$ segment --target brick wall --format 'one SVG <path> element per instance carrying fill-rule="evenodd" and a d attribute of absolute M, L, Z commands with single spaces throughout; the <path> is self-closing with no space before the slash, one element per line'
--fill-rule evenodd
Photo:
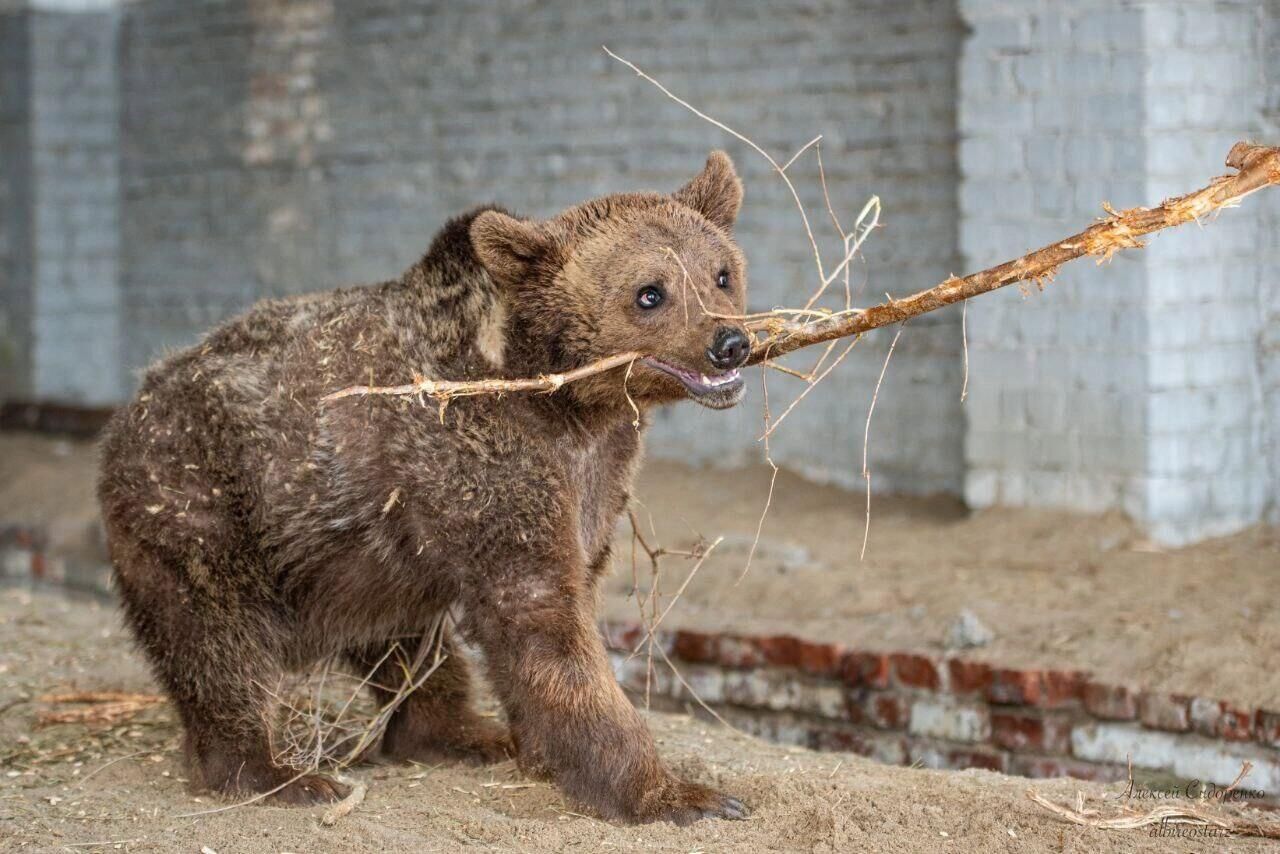
<path fill-rule="evenodd" d="M 1275 289 L 1274 224 L 1267 226 L 1268 206 L 1222 214 L 1222 225 L 1160 235 L 1144 253 L 1118 257 L 1104 269 L 1071 266 L 1041 294 L 1000 293 L 970 305 L 971 378 L 966 433 L 966 497 L 971 505 L 1011 504 L 1126 510 L 1164 542 L 1181 543 L 1239 529 L 1261 518 L 1275 496 L 1275 477 L 1258 461 L 1276 458 L 1264 401 L 1268 334 L 1259 304 Z M 972 0 L 961 7 L 973 30 L 961 61 L 962 250 L 971 269 L 1061 235 L 1101 214 L 1100 201 L 1125 208 L 1184 192 L 1220 161 L 1235 140 L 1258 136 L 1265 88 L 1261 6 L 1255 3 L 1119 5 L 1107 2 L 1009 4 Z"/>
<path fill-rule="evenodd" d="M 42 0 L 37 4 L 0 2 L 1 154 L 16 166 L 0 175 L 0 355 L 7 367 L 0 394 L 96 404 L 121 399 L 139 367 L 259 298 L 391 277 L 415 259 L 446 216 L 491 199 L 538 216 L 611 189 L 679 186 L 714 145 L 734 153 L 749 187 L 739 233 L 752 262 L 753 308 L 796 303 L 813 288 L 811 261 L 787 193 L 755 154 L 677 107 L 598 50 L 605 42 L 782 156 L 822 130 L 833 199 L 848 218 L 872 192 L 883 196 L 886 216 L 853 280 L 862 301 L 903 293 L 1046 243 L 1099 214 L 1101 200 L 1128 207 L 1188 188 L 1212 170 L 1235 137 L 1277 134 L 1280 112 L 1278 0 L 1220 3 L 897 2 L 862 0 L 847 8 L 811 1 L 762 7 L 674 0 L 661 8 L 524 0 L 483 13 L 411 0 Z M 1280 394 L 1279 198 L 1265 197 L 1225 216 L 1222 226 L 1160 235 L 1146 253 L 1118 257 L 1104 270 L 1074 264 L 1042 293 L 1001 292 L 974 301 L 967 312 L 971 368 L 968 404 L 958 402 L 962 367 L 958 308 L 919 318 L 905 329 L 878 403 L 869 459 L 880 491 L 963 492 L 971 505 L 1026 504 L 1130 512 L 1164 541 L 1181 542 L 1237 528 L 1278 509 Z M 862 425 L 892 329 L 869 335 L 773 440 L 774 459 L 815 478 L 859 486 Z M 760 456 L 760 389 L 730 414 L 683 406 L 661 413 L 649 446 L 653 455 L 734 465 Z M 834 249 L 810 159 L 793 167 L 826 246 Z M 801 387 L 780 374 L 770 380 L 775 411 Z"/>
<path fill-rule="evenodd" d="M 1267 436 L 1270 482 L 1273 486 L 1270 502 L 1269 517 L 1272 522 L 1280 522 L 1280 480 L 1280 276 L 1274 272 L 1280 269 L 1280 199 L 1269 197 L 1262 200 L 1257 246 L 1261 302 L 1261 329 L 1258 350 L 1264 402 L 1260 416 Z M 1268 0 L 1262 10 L 1258 35 L 1262 41 L 1261 64 L 1265 97 L 1262 107 L 1260 138 L 1280 140 L 1280 0 Z"/>
<path fill-rule="evenodd" d="M 118 402 L 127 385 L 120 372 L 119 187 L 119 102 L 117 42 L 120 12 L 110 7 L 103 10 L 70 13 L 40 10 L 30 13 L 31 59 L 31 178 L 33 182 L 34 314 L 31 332 L 34 394 L 40 398 L 87 404 Z"/>
<path fill-rule="evenodd" d="M 718 716 L 739 729 L 774 740 L 821 750 L 851 751 L 893 764 L 920 764 L 937 768 L 984 768 L 1029 777 L 1067 776 L 1106 781 L 1126 779 L 1129 757 L 1137 770 L 1223 787 L 1233 782 L 1246 760 L 1254 765 L 1245 786 L 1263 793 L 1273 806 L 1280 801 L 1280 711 L 1240 707 L 1218 699 L 1147 692 L 1138 686 L 1107 683 L 1079 670 L 1020 669 L 968 658 L 901 651 L 858 650 L 786 636 L 746 636 L 658 630 L 654 641 L 662 649 L 649 660 L 643 626 L 614 624 L 604 627 L 619 681 L 637 702 Z"/>
<path fill-rule="evenodd" d="M 710 147 L 725 146 L 735 155 L 749 190 L 738 234 L 749 252 L 754 307 L 798 302 L 814 285 L 811 260 L 789 197 L 758 156 L 675 106 L 599 50 L 604 42 L 783 156 L 823 130 L 832 195 L 850 218 L 873 191 L 884 197 L 887 226 L 868 245 L 868 263 L 857 272 L 868 299 L 918 289 L 955 271 L 954 69 L 959 25 L 948 4 L 862 1 L 852 11 L 809 2 L 779 8 L 672 2 L 659 15 L 635 7 L 532 3 L 485 15 L 413 2 L 201 2 L 156 0 L 130 8 L 125 26 L 124 287 L 128 369 L 146 364 L 161 347 L 187 343 L 198 330 L 258 297 L 391 277 L 414 260 L 446 217 L 488 199 L 540 216 L 595 194 L 631 188 L 676 188 L 698 169 Z M 919 320 L 903 337 L 877 410 L 894 435 L 871 446 L 878 486 L 905 491 L 958 491 L 961 475 L 957 314 Z M 861 452 L 860 432 L 846 427 L 863 421 L 889 336 L 870 336 L 825 391 L 807 402 L 775 444 L 775 458 L 820 478 L 854 483 Z M 730 415 L 680 407 L 662 415 L 650 446 L 656 455 L 736 463 L 758 455 L 759 388 L 751 404 Z M 796 169 L 831 251 L 812 159 Z M 779 400 L 799 391 L 797 384 L 778 378 L 772 390 Z"/>
<path fill-rule="evenodd" d="M 1063 4 L 968 2 L 961 8 L 973 30 L 961 62 L 962 247 L 966 269 L 979 269 L 1065 235 L 1101 214 L 1100 200 L 1127 207 L 1149 200 L 1142 165 L 1147 149 L 1142 127 L 1141 9 L 1103 2 Z M 1104 270 L 1083 263 L 1067 269 L 1043 291 L 1010 289 L 975 300 L 968 309 L 971 379 L 966 407 L 966 498 L 972 506 L 1004 504 L 1140 509 L 1146 413 L 1130 389 L 1145 382 L 1142 262 L 1122 256 Z"/>
<path fill-rule="evenodd" d="M 1261 206 L 1223 216 L 1222 227 L 1180 231 L 1159 242 L 1147 256 L 1148 461 L 1145 518 L 1155 520 L 1156 532 L 1164 540 L 1193 539 L 1234 530 L 1261 517 L 1275 487 L 1262 460 L 1267 436 L 1261 417 L 1259 342 L 1265 328 L 1260 307 L 1262 288 L 1279 279 L 1278 269 L 1257 252 L 1265 221 Z M 1151 55 L 1146 89 L 1147 177 L 1154 199 L 1178 193 L 1178 183 L 1198 163 L 1212 162 L 1239 139 L 1256 137 L 1266 92 L 1257 35 L 1263 23 L 1258 4 L 1217 4 L 1210 6 L 1161 3 L 1146 8 L 1145 42 Z"/>
<path fill-rule="evenodd" d="M 31 228 L 30 131 L 29 16 L 22 12 L 0 14 L 0 161 L 5 165 L 0 171 L 0 397 L 24 397 L 30 395 L 30 344 L 33 295 Z"/>
<path fill-rule="evenodd" d="M 66 403 L 97 404 L 118 402 L 123 394 L 119 329 L 119 106 L 117 34 L 120 14 L 113 4 L 67 10 L 67 3 L 43 2 L 32 8 L 0 15 L 0 102 L 0 152 L 5 164 L 0 180 L 0 362 L 5 367 L 0 393 L 7 397 L 51 399 Z"/>

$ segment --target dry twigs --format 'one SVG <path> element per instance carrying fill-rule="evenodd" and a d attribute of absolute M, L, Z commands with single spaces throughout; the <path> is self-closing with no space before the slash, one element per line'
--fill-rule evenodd
<path fill-rule="evenodd" d="M 1139 811 L 1128 805 L 1121 806 L 1116 814 L 1104 817 L 1100 810 L 1086 807 L 1082 793 L 1078 794 L 1076 807 L 1069 807 L 1054 803 L 1034 790 L 1027 790 L 1027 797 L 1041 807 L 1077 825 L 1113 830 L 1135 829 L 1155 825 L 1166 828 L 1172 825 L 1185 825 L 1195 828 L 1216 828 L 1226 834 L 1280 839 L 1280 822 L 1253 819 L 1214 811 L 1190 803 L 1162 804 L 1147 811 Z M 1176 829 L 1168 831 L 1168 835 L 1209 835 L 1202 832 L 1179 833 Z"/>
<path fill-rule="evenodd" d="M 353 677 L 335 669 L 333 660 L 326 661 L 271 691 L 284 714 L 275 761 L 281 765 L 311 771 L 326 769 L 340 771 L 359 761 L 377 742 L 395 710 L 430 677 L 444 660 L 443 645 L 445 614 L 438 614 L 418 644 L 416 650 L 409 650 L 395 642 L 363 677 Z M 401 674 L 398 685 L 373 684 L 374 675 L 390 659 Z M 380 706 L 368 700 L 365 689 L 372 686 L 393 694 L 391 698 Z M 342 681 L 354 683 L 345 688 L 338 687 Z"/>
<path fill-rule="evenodd" d="M 325 396 L 323 400 L 327 402 L 353 396 L 384 395 L 402 396 L 413 395 L 425 395 L 444 402 L 455 397 L 528 391 L 552 392 L 573 381 L 628 365 L 640 357 L 639 353 L 630 352 L 616 355 L 564 373 L 555 373 L 527 379 L 487 379 L 471 381 L 434 380 L 423 377 L 416 378 L 411 383 L 392 386 L 352 386 Z"/>
<path fill-rule="evenodd" d="M 1051 281 L 1062 265 L 1087 255 L 1103 263 L 1121 250 L 1143 248 L 1141 237 L 1197 220 L 1237 203 L 1264 187 L 1280 184 L 1280 148 L 1238 142 L 1231 150 L 1225 163 L 1237 173 L 1216 178 L 1199 190 L 1167 200 L 1153 208 L 1139 207 L 1117 212 L 1104 205 L 1108 215 L 1087 229 L 1002 264 L 962 277 L 952 277 L 929 289 L 863 309 L 850 309 L 837 312 L 780 309 L 750 318 L 746 324 L 757 335 L 748 364 L 759 364 L 800 349 L 852 336 L 897 323 L 1015 283 Z M 552 392 L 571 382 L 625 366 L 640 357 L 638 353 L 622 353 L 566 372 L 528 379 L 459 381 L 420 379 L 399 386 L 353 386 L 328 395 L 326 401 L 373 394 L 398 395 L 426 395 L 441 400 L 464 395 L 526 391 Z M 823 279 L 819 294 L 829 283 L 828 279 L 846 270 L 856 248 L 846 254 L 840 265 Z M 817 318 L 795 321 L 796 315 Z M 846 236 L 846 246 L 855 246 Z"/>
<path fill-rule="evenodd" d="M 654 634 L 714 549 L 723 541 L 723 536 L 706 546 L 700 537 L 692 550 L 672 550 L 649 542 L 642 532 L 634 510 L 629 509 L 627 513 L 632 535 L 631 561 L 632 567 L 632 593 L 636 598 L 641 621 L 646 626 L 646 634 L 631 651 L 625 660 L 629 661 L 645 649 L 647 653 L 646 664 L 645 707 L 649 709 L 653 681 L 654 651 L 663 652 Z M 662 559 L 670 556 L 680 557 L 695 560 L 693 567 L 664 609 L 659 612 L 661 596 Z M 637 549 L 644 552 L 650 564 L 650 585 L 647 594 L 640 587 Z M 667 664 L 677 678 L 683 680 L 673 664 L 668 659 Z M 650 533 L 656 537 L 650 518 Z"/>
<path fill-rule="evenodd" d="M 166 699 L 160 695 L 104 691 L 100 692 L 78 692 L 44 695 L 38 698 L 39 702 L 57 705 L 74 705 L 74 708 L 40 711 L 37 721 L 40 726 L 71 723 L 92 724 L 114 724 L 131 718 L 145 710 L 165 703 Z"/>
<path fill-rule="evenodd" d="M 1280 184 L 1280 149 L 1239 142 L 1230 150 L 1225 165 L 1238 171 L 1235 175 L 1217 177 L 1199 190 L 1168 200 L 1153 208 L 1140 207 L 1117 212 L 1104 205 L 1109 215 L 1083 231 L 1018 258 L 962 278 L 953 277 L 929 289 L 851 313 L 841 313 L 815 321 L 799 323 L 781 318 L 765 318 L 750 325 L 766 333 L 756 341 L 750 361 L 754 364 L 818 343 L 858 334 L 889 325 L 1016 283 L 1031 281 L 1041 284 L 1052 279 L 1062 265 L 1089 254 L 1103 264 L 1120 250 L 1142 248 L 1145 235 L 1201 219 L 1221 209 L 1236 205 L 1245 197 L 1265 187 Z"/>
<path fill-rule="evenodd" d="M 297 771 L 294 776 L 270 790 L 230 805 L 174 816 L 180 818 L 211 815 L 242 807 L 265 799 L 307 775 L 324 769 L 336 774 L 361 760 L 381 737 L 394 711 L 415 691 L 421 687 L 447 657 L 442 650 L 448 615 L 442 612 L 435 617 L 413 651 L 395 642 L 362 678 L 336 671 L 333 658 L 326 660 L 305 673 L 283 681 L 275 689 L 264 686 L 284 712 L 274 762 Z M 365 799 L 367 784 L 343 779 L 339 773 L 338 779 L 353 786 L 348 796 L 324 812 L 322 824 L 330 826 L 354 810 Z M 400 684 L 391 686 L 373 682 L 374 676 L 387 661 L 394 661 L 401 675 Z M 366 689 L 373 685 L 393 695 L 381 706 L 366 698 Z M 349 689 L 335 685 L 343 681 L 354 682 Z"/>
<path fill-rule="evenodd" d="M 1280 838 L 1280 822 L 1247 817 L 1237 812 L 1227 812 L 1221 806 L 1233 793 L 1242 794 L 1236 790 L 1252 770 L 1253 764 L 1246 760 L 1232 783 L 1224 788 L 1202 788 L 1199 797 L 1192 798 L 1189 787 L 1185 791 L 1188 801 L 1174 804 L 1163 804 L 1144 812 L 1133 807 L 1130 802 L 1135 786 L 1131 760 L 1129 766 L 1127 790 L 1112 815 L 1104 816 L 1101 810 L 1087 806 L 1084 792 L 1077 791 L 1075 807 L 1069 807 L 1054 803 L 1030 788 L 1026 793 L 1030 800 L 1045 809 L 1075 824 L 1102 829 L 1133 829 L 1158 825 L 1162 836 L 1225 836 L 1230 834 L 1268 838 Z M 1211 810 L 1208 804 L 1219 804 Z"/>

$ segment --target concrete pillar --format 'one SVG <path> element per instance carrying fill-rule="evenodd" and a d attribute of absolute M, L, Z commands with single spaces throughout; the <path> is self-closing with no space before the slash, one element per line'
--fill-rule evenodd
<path fill-rule="evenodd" d="M 118 41 L 120 12 L 115 2 L 42 0 L 0 17 L 5 44 L 15 49 L 3 60 L 6 96 L 0 139 L 7 167 L 3 193 L 3 274 L 7 313 L 0 330 L 6 364 L 13 367 L 0 392 L 9 397 L 48 399 L 91 405 L 116 402 L 121 395 L 119 249 L 119 108 Z"/>
<path fill-rule="evenodd" d="M 31 228 L 30 129 L 29 22 L 26 11 L 0 13 L 0 165 L 0 268 L 0 398 L 25 398 L 31 393 L 31 319 L 33 311 L 32 236 Z"/>
<path fill-rule="evenodd" d="M 966 499 L 976 507 L 998 504 L 1125 510 L 1166 543 L 1181 543 L 1238 529 L 1261 518 L 1276 489 L 1267 468 L 1269 445 L 1259 354 L 1266 327 L 1260 316 L 1263 282 L 1275 279 L 1258 257 L 1264 210 L 1252 202 L 1246 211 L 1223 213 L 1220 223 L 1160 235 L 1146 251 L 1118 256 L 1103 269 L 1078 262 L 1040 293 L 1006 292 L 977 300 L 969 307 L 970 395 L 967 407 Z M 1103 200 L 1118 208 L 1144 204 L 1196 187 L 1219 171 L 1232 141 L 1256 135 L 1264 90 L 1260 3 L 1189 5 L 1163 1 L 1128 7 L 1107 2 L 1005 4 L 996 0 L 968 0 L 961 11 L 971 29 L 961 60 L 961 247 L 968 270 L 983 267 L 1070 233 L 1100 214 Z"/>

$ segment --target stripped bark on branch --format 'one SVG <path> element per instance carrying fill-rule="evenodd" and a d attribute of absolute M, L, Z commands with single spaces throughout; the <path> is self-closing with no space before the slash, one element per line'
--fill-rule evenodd
<path fill-rule="evenodd" d="M 1007 262 L 961 278 L 953 277 L 933 287 L 903 298 L 809 322 L 798 322 L 780 318 L 764 318 L 749 325 L 766 333 L 756 341 L 749 364 L 756 364 L 801 348 L 891 325 L 1014 283 L 1030 281 L 1042 283 L 1051 279 L 1063 264 L 1089 254 L 1103 264 L 1120 250 L 1143 248 L 1141 237 L 1165 229 L 1178 226 L 1233 205 L 1257 190 L 1280 183 L 1280 149 L 1239 142 L 1231 150 L 1225 163 L 1239 172 L 1214 179 L 1203 188 L 1150 208 L 1139 207 L 1117 212 L 1104 205 L 1110 215 L 1081 232 Z"/>
<path fill-rule="evenodd" d="M 1265 187 L 1280 184 L 1280 149 L 1241 142 L 1232 147 L 1225 163 L 1237 173 L 1216 178 L 1203 188 L 1149 208 L 1139 207 L 1117 212 L 1104 204 L 1109 215 L 1085 230 L 1004 263 L 960 278 L 955 276 L 927 290 L 867 308 L 828 313 L 806 321 L 793 320 L 797 314 L 812 317 L 813 312 L 774 311 L 750 320 L 747 325 L 757 335 L 748 364 L 759 364 L 802 348 L 872 331 L 1015 283 L 1034 282 L 1041 285 L 1052 279 L 1063 264 L 1088 255 L 1103 263 L 1121 250 L 1143 248 L 1141 237 L 1206 217 Z M 325 396 L 324 401 L 367 395 L 425 395 L 444 402 L 454 397 L 479 394 L 533 391 L 552 392 L 575 380 L 628 366 L 643 354 L 633 352 L 620 354 L 562 373 L 523 379 L 487 379 L 472 381 L 454 381 L 419 378 L 411 383 L 392 386 L 352 386 Z"/>

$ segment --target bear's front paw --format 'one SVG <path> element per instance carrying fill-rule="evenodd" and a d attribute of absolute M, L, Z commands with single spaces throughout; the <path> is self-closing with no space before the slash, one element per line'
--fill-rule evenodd
<path fill-rule="evenodd" d="M 351 788 L 327 775 L 319 774 L 305 774 L 295 778 L 267 797 L 266 801 L 271 804 L 285 806 L 304 806 L 328 804 L 342 800 L 350 793 Z"/>
<path fill-rule="evenodd" d="M 714 818 L 740 820 L 747 818 L 749 811 L 742 801 L 705 786 L 676 780 L 671 782 L 659 796 L 652 813 L 642 821 L 669 821 L 682 827 L 704 818 Z"/>

